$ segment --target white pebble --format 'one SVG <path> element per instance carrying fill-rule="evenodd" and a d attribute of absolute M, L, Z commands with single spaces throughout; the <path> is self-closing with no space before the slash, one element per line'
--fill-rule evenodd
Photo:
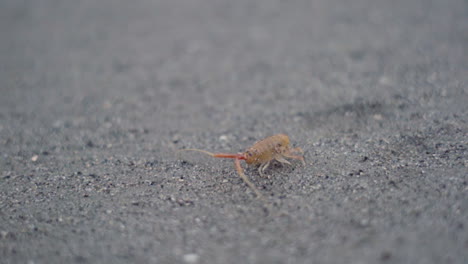
<path fill-rule="evenodd" d="M 195 254 L 196 253 L 193 253 L 189 254 L 185 254 L 183 257 L 184 262 L 192 264 L 197 263 L 199 259 L 199 255 Z"/>

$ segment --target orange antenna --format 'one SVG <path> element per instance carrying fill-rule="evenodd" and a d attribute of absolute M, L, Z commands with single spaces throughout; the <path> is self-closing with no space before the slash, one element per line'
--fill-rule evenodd
<path fill-rule="evenodd" d="M 195 151 L 203 153 L 208 155 L 212 157 L 219 158 L 229 158 L 234 159 L 245 160 L 245 156 L 242 154 L 223 153 L 214 153 L 207 151 L 199 149 L 182 149 L 179 151 Z"/>

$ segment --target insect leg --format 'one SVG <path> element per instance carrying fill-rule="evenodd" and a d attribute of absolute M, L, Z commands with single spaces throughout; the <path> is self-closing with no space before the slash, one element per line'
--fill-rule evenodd
<path fill-rule="evenodd" d="M 305 161 L 303 156 L 295 155 L 290 153 L 292 152 L 289 151 L 281 154 L 285 157 L 296 159 L 301 161 L 303 165 L 305 165 Z"/>
<path fill-rule="evenodd" d="M 301 153 L 301 154 L 305 152 L 301 149 L 303 148 L 297 147 L 289 150 L 291 151 L 289 152 L 294 153 Z"/>
<path fill-rule="evenodd" d="M 281 163 L 291 165 L 291 164 L 288 160 L 284 159 L 284 157 L 277 155 L 279 156 L 275 157 L 275 160 L 279 161 Z"/>
<path fill-rule="evenodd" d="M 239 175 L 246 184 L 256 193 L 257 197 L 262 199 L 265 200 L 265 199 L 261 193 L 255 186 L 247 177 L 244 173 L 240 163 L 240 159 L 235 159 L 235 166 L 237 171 Z"/>
<path fill-rule="evenodd" d="M 269 165 L 270 165 L 270 161 L 269 161 L 265 163 L 264 163 L 259 166 L 258 171 L 261 177 L 265 177 L 269 178 L 269 176 L 265 175 L 264 172 Z"/>
<path fill-rule="evenodd" d="M 239 159 L 244 160 L 245 158 L 244 156 L 240 154 L 222 153 L 214 153 L 203 150 L 197 149 L 182 149 L 178 151 L 195 151 L 199 152 L 204 153 L 213 157 L 218 158 L 224 158 Z"/>

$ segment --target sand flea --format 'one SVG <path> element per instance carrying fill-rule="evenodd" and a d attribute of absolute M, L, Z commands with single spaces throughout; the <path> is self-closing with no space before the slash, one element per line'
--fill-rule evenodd
<path fill-rule="evenodd" d="M 249 165 L 258 166 L 258 170 L 261 176 L 265 176 L 264 172 L 273 160 L 286 164 L 291 164 L 286 158 L 296 159 L 301 161 L 305 165 L 304 157 L 302 155 L 303 151 L 300 147 L 294 148 L 290 148 L 290 141 L 288 136 L 284 134 L 278 134 L 266 138 L 253 144 L 253 145 L 244 152 L 235 154 L 225 153 L 212 153 L 204 150 L 196 149 L 182 149 L 182 151 L 196 151 L 204 153 L 216 158 L 229 158 L 234 159 L 236 169 L 239 175 L 246 184 L 256 193 L 257 197 L 264 199 L 263 195 L 247 177 L 243 171 L 240 161 L 243 160 Z"/>

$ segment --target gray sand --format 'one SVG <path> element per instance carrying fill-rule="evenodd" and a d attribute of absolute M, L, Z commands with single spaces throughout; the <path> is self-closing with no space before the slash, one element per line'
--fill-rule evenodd
<path fill-rule="evenodd" d="M 468 263 L 468 143 L 468 2 L 463 0 L 350 0 L 256 0 L 129 1 L 125 0 L 35 1 L 5 0 L 0 5 L 0 263 L 412 263 Z M 291 167 L 275 163 L 265 172 L 271 177 L 262 179 L 255 168 L 245 168 L 248 176 L 273 205 L 270 211 L 238 177 L 231 160 L 214 159 L 199 153 L 175 153 L 180 148 L 197 148 L 222 152 L 240 152 L 262 138 L 278 133 L 288 133 L 293 145 L 305 149 L 306 167 L 294 160 Z"/>

